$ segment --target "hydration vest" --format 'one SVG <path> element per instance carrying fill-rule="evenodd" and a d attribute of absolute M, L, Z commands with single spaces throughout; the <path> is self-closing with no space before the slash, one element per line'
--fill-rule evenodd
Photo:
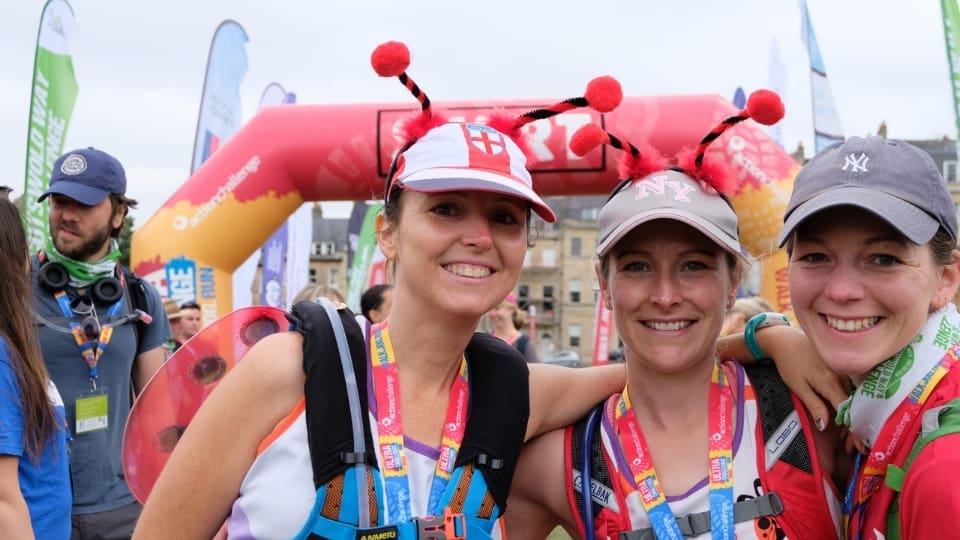
<path fill-rule="evenodd" d="M 900 538 L 899 501 L 899 492 L 909 472 L 909 466 L 929 443 L 940 436 L 949 435 L 960 432 L 960 365 L 951 369 L 937 385 L 914 419 L 912 424 L 904 430 L 904 436 L 894 452 L 895 456 L 888 465 L 886 475 L 878 490 L 870 497 L 861 531 L 877 531 L 892 540 Z"/>
<path fill-rule="evenodd" d="M 385 524 L 384 486 L 378 467 L 376 449 L 369 423 L 367 384 L 369 327 L 365 333 L 347 308 L 337 310 L 346 338 L 355 379 L 348 381 L 336 353 L 338 349 L 334 326 L 324 307 L 318 303 L 302 302 L 293 307 L 288 315 L 294 330 L 303 334 L 303 366 L 305 374 L 305 413 L 316 500 L 308 521 L 297 538 L 360 539 L 368 540 L 399 539 L 489 538 L 496 521 L 504 512 L 514 470 L 525 435 L 529 411 L 528 371 L 522 355 L 501 340 L 483 333 L 475 333 L 465 351 L 470 377 L 470 407 L 463 440 L 455 461 L 455 469 L 442 498 L 445 507 L 443 516 L 420 516 L 407 523 Z M 349 403 L 348 384 L 358 387 L 363 443 L 358 449 Z M 369 516 L 367 527 L 359 527 L 361 513 Z M 365 484 L 367 493 L 360 493 Z"/>
<path fill-rule="evenodd" d="M 819 540 L 837 537 L 813 437 L 814 432 L 801 402 L 789 390 L 773 366 L 750 365 L 744 368 L 755 391 L 758 411 L 757 434 L 757 466 L 764 495 L 738 502 L 734 506 L 734 521 L 739 522 L 767 517 L 772 519 L 758 521 L 765 524 L 770 538 L 776 538 L 775 527 L 781 528 L 789 538 Z M 600 404 L 586 417 L 564 431 L 568 501 L 575 510 L 574 518 L 581 538 L 594 538 L 597 530 L 617 540 L 654 540 L 655 536 L 652 528 L 631 530 L 626 500 L 620 481 L 610 475 L 615 469 L 609 462 L 601 443 L 600 431 L 604 405 Z M 710 511 L 675 517 L 684 537 L 695 537 L 710 531 Z"/>

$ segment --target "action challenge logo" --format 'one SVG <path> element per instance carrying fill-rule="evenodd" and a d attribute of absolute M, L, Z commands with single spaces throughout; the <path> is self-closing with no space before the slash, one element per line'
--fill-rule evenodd
<path fill-rule="evenodd" d="M 189 218 L 182 214 L 175 217 L 173 221 L 173 229 L 180 231 L 185 230 L 188 226 L 196 228 L 201 222 L 251 175 L 257 172 L 261 164 L 260 156 L 254 155 L 250 159 L 242 168 L 229 176 L 226 183 L 218 188 L 215 194 L 208 200 L 202 204 L 194 215 Z"/>

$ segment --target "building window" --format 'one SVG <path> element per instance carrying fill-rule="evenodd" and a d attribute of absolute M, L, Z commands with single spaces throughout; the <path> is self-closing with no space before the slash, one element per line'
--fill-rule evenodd
<path fill-rule="evenodd" d="M 572 237 L 570 245 L 570 252 L 571 256 L 577 257 L 581 256 L 582 246 L 582 239 L 579 237 Z"/>
<path fill-rule="evenodd" d="M 542 260 L 543 266 L 548 267 L 556 267 L 557 261 L 557 257 L 556 250 L 552 249 L 544 249 L 542 252 Z"/>
<path fill-rule="evenodd" d="M 554 294 L 554 287 L 550 285 L 544 285 L 543 288 L 543 296 L 545 300 L 547 299 L 551 299 L 552 301 Z"/>
<path fill-rule="evenodd" d="M 310 266 L 309 271 L 309 280 L 312 284 L 317 282 L 317 272 L 316 268 Z"/>
<path fill-rule="evenodd" d="M 580 345 L 581 333 L 581 329 L 579 325 L 571 325 L 569 328 L 569 346 L 578 348 Z"/>
<path fill-rule="evenodd" d="M 327 278 L 328 276 L 327 284 L 329 287 L 336 288 L 340 288 L 339 279 L 339 269 L 333 268 L 328 270 Z"/>
<path fill-rule="evenodd" d="M 580 303 L 581 299 L 581 283 L 579 278 L 574 278 L 569 281 L 568 285 L 570 293 L 570 303 Z"/>
<path fill-rule="evenodd" d="M 958 182 L 957 171 L 957 161 L 953 160 L 945 160 L 943 163 L 943 176 L 947 182 Z"/>
<path fill-rule="evenodd" d="M 312 243 L 311 250 L 311 254 L 314 256 L 329 256 L 335 254 L 336 250 L 336 244 L 333 242 L 325 241 L 323 242 L 316 242 Z"/>

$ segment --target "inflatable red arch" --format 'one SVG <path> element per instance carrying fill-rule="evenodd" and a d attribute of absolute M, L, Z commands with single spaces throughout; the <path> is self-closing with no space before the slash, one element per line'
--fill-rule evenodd
<path fill-rule="evenodd" d="M 392 154 L 399 144 L 394 134 L 395 122 L 411 113 L 410 104 L 358 104 L 350 105 L 285 105 L 264 108 L 213 154 L 133 236 L 131 262 L 133 270 L 159 287 L 163 294 L 177 298 L 196 298 L 202 307 L 207 323 L 232 310 L 231 274 L 305 201 L 342 201 L 378 199 Z M 569 138 L 581 125 L 595 121 L 617 136 L 630 141 L 647 140 L 661 152 L 671 156 L 683 147 L 694 146 L 718 122 L 738 111 L 721 96 L 626 97 L 614 112 L 602 114 L 585 108 L 527 125 L 538 161 L 533 168 L 535 187 L 544 195 L 606 194 L 617 183 L 616 164 L 619 152 L 601 147 L 580 159 L 568 149 Z M 743 182 L 732 201 L 741 219 L 741 241 L 753 254 L 764 254 L 760 292 L 783 312 L 790 312 L 785 275 L 786 255 L 774 246 L 798 164 L 753 121 L 739 123 L 710 147 L 711 152 L 733 164 Z M 482 107 L 470 102 L 435 103 L 453 118 L 473 122 L 493 108 L 521 113 L 557 100 L 487 101 Z"/>

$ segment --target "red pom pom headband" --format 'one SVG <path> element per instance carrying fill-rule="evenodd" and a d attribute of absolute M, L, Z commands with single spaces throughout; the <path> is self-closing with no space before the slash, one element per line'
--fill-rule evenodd
<path fill-rule="evenodd" d="M 704 160 L 706 149 L 729 128 L 742 121 L 751 118 L 764 125 L 772 125 L 783 117 L 785 110 L 779 95 L 769 90 L 757 90 L 751 94 L 744 109 L 720 122 L 701 141 L 695 151 L 681 152 L 677 157 L 676 167 L 685 174 L 704 183 L 723 195 L 730 195 L 737 186 L 738 181 L 726 163 Z M 625 152 L 618 165 L 619 177 L 624 180 L 611 193 L 617 193 L 625 184 L 658 171 L 664 170 L 670 166 L 669 160 L 661 155 L 651 146 L 645 143 L 636 146 L 628 142 L 622 141 L 594 124 L 588 124 L 579 129 L 571 139 L 569 146 L 576 155 L 583 156 L 601 144 L 605 144 Z"/>
<path fill-rule="evenodd" d="M 549 118 L 577 108 L 590 107 L 601 113 L 610 112 L 622 101 L 622 90 L 618 81 L 609 75 L 593 79 L 588 84 L 584 96 L 567 99 L 548 107 L 532 110 L 515 117 L 499 114 L 493 114 L 486 124 L 511 138 L 526 155 L 528 166 L 534 159 L 521 128 L 534 121 Z M 406 72 L 410 62 L 410 54 L 406 45 L 400 42 L 391 41 L 378 45 L 371 55 L 371 63 L 376 73 L 383 77 L 396 77 L 421 104 L 421 113 L 405 120 L 400 124 L 400 133 L 405 142 L 397 158 L 411 145 L 432 129 L 447 123 L 447 118 L 435 112 L 428 97 Z M 385 190 L 385 199 L 389 200 L 390 192 L 392 188 L 395 166 L 391 166 L 391 171 L 387 176 Z"/>

